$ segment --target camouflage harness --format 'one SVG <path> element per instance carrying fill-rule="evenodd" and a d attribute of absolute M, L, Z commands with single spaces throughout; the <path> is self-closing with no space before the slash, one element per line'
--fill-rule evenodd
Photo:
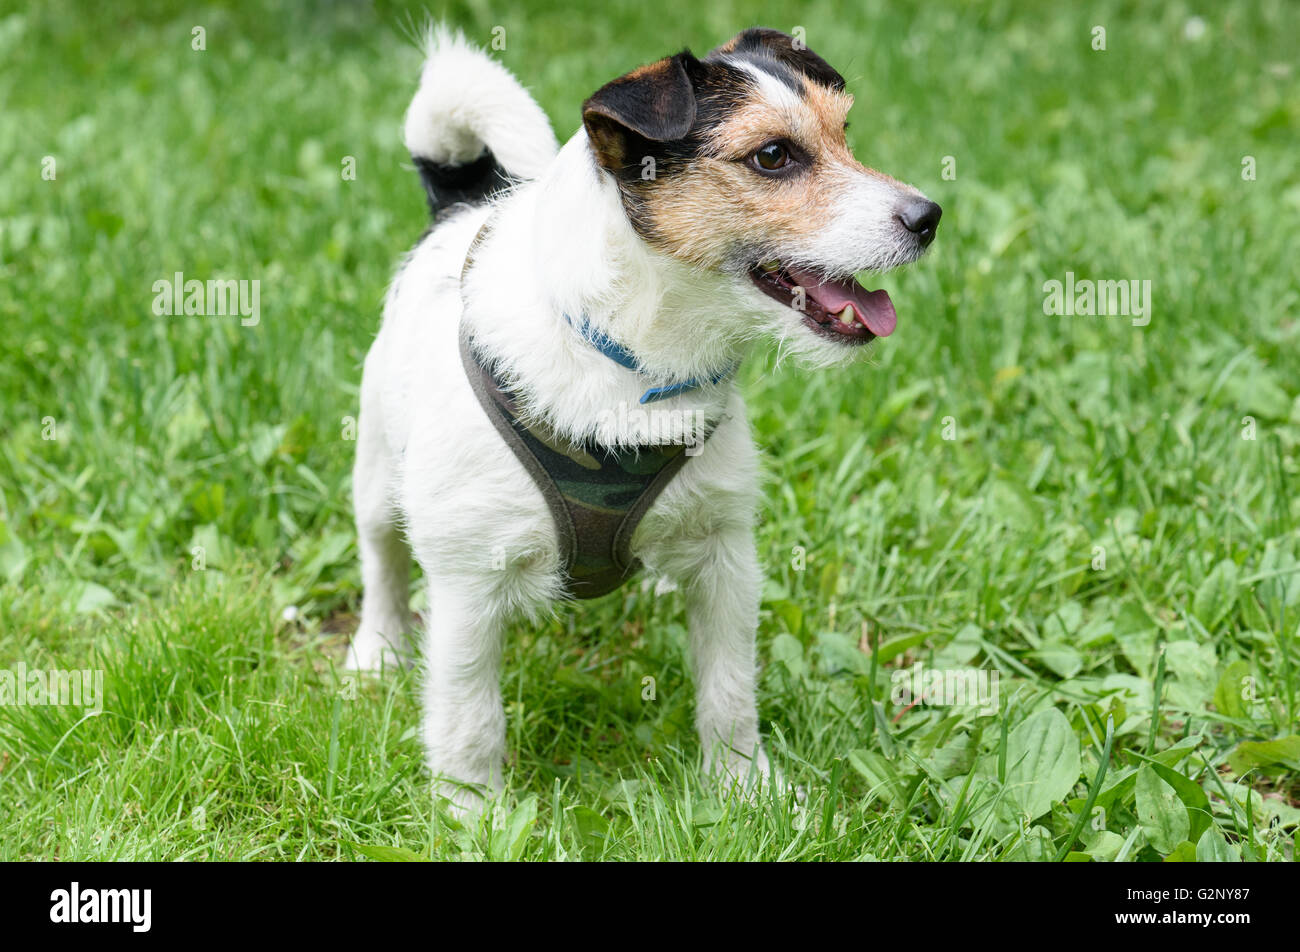
<path fill-rule="evenodd" d="M 466 375 L 489 419 L 542 493 L 556 525 L 567 594 L 578 599 L 595 598 L 617 589 L 641 567 L 631 553 L 632 535 L 656 498 L 689 459 L 687 448 L 702 445 L 712 429 L 697 443 L 684 443 L 607 446 L 590 439 L 576 444 L 537 420 L 522 420 L 517 396 L 475 349 L 467 323 L 462 319 L 459 331 L 460 352 Z M 470 246 L 461 276 L 462 286 L 476 250 L 487 229 L 486 221 Z M 695 388 L 694 380 L 681 385 L 646 392 L 650 399 Z"/>

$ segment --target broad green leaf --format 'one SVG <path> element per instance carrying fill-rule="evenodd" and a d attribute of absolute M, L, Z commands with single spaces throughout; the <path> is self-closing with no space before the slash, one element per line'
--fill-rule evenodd
<path fill-rule="evenodd" d="M 1150 765 L 1141 768 L 1138 772 L 1135 788 L 1137 817 L 1149 843 L 1162 855 L 1170 854 L 1179 843 L 1187 839 L 1190 832 L 1190 825 L 1186 810 L 1173 787 L 1160 778 Z"/>
<path fill-rule="evenodd" d="M 4 521 L 0 521 L 0 577 L 10 582 L 16 581 L 20 576 L 28 561 L 29 556 L 23 543 L 13 534 Z"/>
<path fill-rule="evenodd" d="M 771 658 L 775 661 L 781 663 L 793 676 L 800 677 L 807 673 L 807 665 L 803 656 L 804 649 L 802 643 L 792 635 L 783 633 L 777 635 L 772 641 L 769 651 Z"/>
<path fill-rule="evenodd" d="M 1224 559 L 1218 563 L 1202 582 L 1195 594 L 1192 606 L 1193 613 L 1209 631 L 1213 632 L 1219 623 L 1230 611 L 1236 599 L 1237 593 L 1238 566 L 1232 560 Z"/>
<path fill-rule="evenodd" d="M 1238 851 L 1227 843 L 1225 838 L 1217 828 L 1211 827 L 1204 832 L 1197 843 L 1195 853 L 1198 862 L 1240 862 L 1240 857 Z"/>
<path fill-rule="evenodd" d="M 1228 763 L 1235 772 L 1240 775 L 1255 767 L 1281 765 L 1300 771 L 1300 735 L 1293 734 L 1282 738 L 1268 741 L 1244 741 L 1228 756 Z"/>
<path fill-rule="evenodd" d="M 1130 711 L 1149 712 L 1152 706 L 1153 688 L 1151 680 L 1140 678 L 1127 674 L 1118 673 L 1109 675 L 1102 679 L 1101 688 L 1106 694 L 1119 693 Z"/>
<path fill-rule="evenodd" d="M 94 582 L 85 582 L 78 594 L 76 603 L 73 610 L 75 614 L 88 614 L 116 603 L 116 598 L 110 590 Z"/>
<path fill-rule="evenodd" d="M 1035 654 L 1050 670 L 1061 678 L 1066 679 L 1072 678 L 1083 668 L 1084 660 L 1083 655 L 1071 645 L 1056 641 L 1050 641 L 1045 643 Z"/>
<path fill-rule="evenodd" d="M 1165 650 L 1166 668 L 1170 677 L 1165 682 L 1165 695 L 1169 703 L 1176 707 L 1192 711 L 1201 710 L 1212 698 L 1217 682 L 1216 674 L 1218 663 L 1213 645 L 1200 643 L 1188 638 L 1167 642 Z"/>
<path fill-rule="evenodd" d="M 1107 782 L 1097 799 L 1095 805 L 1109 810 L 1116 801 L 1125 802 L 1132 793 L 1136 780 L 1136 768 L 1130 767 L 1108 773 Z M 1196 734 L 1183 739 L 1156 754 L 1147 760 L 1172 768 L 1193 752 L 1203 740 L 1202 735 Z M 1077 809 L 1083 800 L 1071 801 L 1071 806 Z"/>
<path fill-rule="evenodd" d="M 1265 826 L 1273 823 L 1282 828 L 1300 828 L 1300 809 L 1286 802 L 1279 797 L 1270 797 L 1262 801 L 1259 817 Z"/>
<path fill-rule="evenodd" d="M 215 525 L 205 524 L 194 527 L 186 553 L 186 567 L 193 570 L 222 569 L 231 567 L 233 561 L 229 546 Z"/>
<path fill-rule="evenodd" d="M 723 819 L 724 811 L 722 807 L 715 803 L 707 803 L 695 802 L 692 807 L 689 818 L 691 825 L 698 828 L 706 828 L 715 826 Z"/>
<path fill-rule="evenodd" d="M 168 407 L 167 419 L 163 428 L 161 445 L 166 448 L 168 456 L 174 457 L 192 443 L 202 438 L 210 428 L 210 420 L 203 403 L 200 384 L 193 375 L 183 377 L 177 392 L 172 395 L 172 405 Z"/>
<path fill-rule="evenodd" d="M 1057 708 L 1049 708 L 1033 715 L 1012 730 L 1008 738 L 1006 783 L 1007 793 L 1004 802 L 1015 816 L 1027 816 L 1032 820 L 1042 815 L 1068 795 L 1080 776 L 1081 768 L 1079 741 L 1065 716 Z"/>
<path fill-rule="evenodd" d="M 1146 758 L 1139 754 L 1134 754 L 1145 760 L 1160 778 L 1174 789 L 1187 810 L 1189 823 L 1189 832 L 1188 839 L 1195 842 L 1212 821 L 1210 802 L 1203 789 L 1195 782 L 1181 773 L 1153 758 Z"/>
<path fill-rule="evenodd" d="M 384 862 L 428 862 L 427 858 L 420 855 L 407 848 L 401 847 L 348 843 L 351 847 L 373 861 Z"/>
<path fill-rule="evenodd" d="M 838 559 L 830 558 L 823 567 L 820 577 L 818 587 L 821 603 L 828 603 L 836 596 L 840 583 L 841 564 Z"/>
<path fill-rule="evenodd" d="M 577 806 L 571 809 L 570 813 L 575 830 L 580 840 L 589 845 L 598 846 L 603 844 L 607 840 L 609 829 L 609 823 L 607 819 L 593 809 L 583 806 Z"/>
<path fill-rule="evenodd" d="M 270 425 L 262 422 L 256 422 L 251 429 L 251 436 L 248 442 L 248 449 L 250 457 L 257 466 L 262 466 L 276 453 L 288 428 L 287 424 Z"/>
<path fill-rule="evenodd" d="M 1087 854 L 1097 861 L 1104 862 L 1112 862 L 1118 854 L 1124 843 L 1124 837 L 1114 832 L 1107 830 L 1100 830 L 1090 836 L 1085 836 Z"/>
<path fill-rule="evenodd" d="M 521 856 L 537 817 L 537 797 L 532 794 L 523 799 L 506 820 L 502 827 L 493 831 L 489 853 L 493 859 L 515 861 Z"/>
<path fill-rule="evenodd" d="M 1214 693 L 1214 704 L 1217 711 L 1227 717 L 1240 718 L 1247 716 L 1247 712 L 1243 697 L 1243 691 L 1248 690 L 1247 686 L 1250 675 L 1250 666 L 1248 662 L 1239 660 L 1228 665 L 1220 679 Z"/>
<path fill-rule="evenodd" d="M 1245 367 L 1224 381 L 1222 398 L 1228 402 L 1234 413 L 1239 416 L 1244 413 L 1266 420 L 1286 420 L 1291 410 L 1291 398 L 1285 388 L 1279 384 L 1273 370 L 1257 361 L 1252 361 L 1253 366 Z"/>
<path fill-rule="evenodd" d="M 932 769 L 940 777 L 945 779 L 968 774 L 974 765 L 977 749 L 975 738 L 968 734 L 961 733 L 933 753 L 931 760 Z"/>
<path fill-rule="evenodd" d="M 1034 528 L 1041 525 L 1042 516 L 1038 503 L 1022 484 L 1006 479 L 999 479 L 986 489 L 984 495 L 989 512 L 1000 521 L 1017 528 Z"/>
<path fill-rule="evenodd" d="M 1192 842 L 1185 840 L 1176 845 L 1164 859 L 1164 862 L 1195 862 L 1197 859 L 1196 847 Z"/>
<path fill-rule="evenodd" d="M 882 665 L 886 664 L 909 649 L 918 645 L 925 641 L 929 636 L 929 632 L 919 632 L 889 639 L 881 643 L 876 653 L 878 664 Z"/>
<path fill-rule="evenodd" d="M 966 624 L 945 644 L 934 653 L 932 663 L 937 668 L 968 667 L 982 649 L 981 639 L 982 631 L 978 626 Z"/>
<path fill-rule="evenodd" d="M 1129 601 L 1121 607 L 1114 621 L 1114 637 L 1128 662 L 1143 680 L 1149 680 L 1154 674 L 1154 655 L 1157 631 L 1157 627 L 1140 605 Z"/>
<path fill-rule="evenodd" d="M 1290 605 L 1300 603 L 1300 564 L 1288 548 L 1282 547 L 1274 541 L 1268 543 L 1258 567 L 1259 572 L 1264 578 L 1257 586 L 1258 594 L 1265 604 L 1284 603 Z M 1295 408 L 1300 412 L 1300 396 L 1296 397 Z M 1261 627 L 1269 628 L 1270 622 L 1266 617 Z M 1256 600 L 1250 599 L 1251 604 Z"/>
<path fill-rule="evenodd" d="M 643 784 L 640 780 L 630 779 L 622 779 L 602 789 L 601 797 L 609 803 L 611 807 L 630 814 L 636 810 L 642 793 Z"/>
<path fill-rule="evenodd" d="M 784 622 L 789 632 L 794 635 L 798 635 L 802 631 L 803 623 L 803 611 L 799 604 L 789 599 L 780 599 L 770 603 L 770 607 Z"/>
<path fill-rule="evenodd" d="M 1044 827 L 1036 825 L 1029 828 L 1014 848 L 1009 851 L 1006 858 L 1010 861 L 1021 862 L 1046 862 L 1052 860 L 1054 851 L 1051 836 Z"/>
<path fill-rule="evenodd" d="M 1083 607 L 1076 601 L 1070 600 L 1061 605 L 1046 620 L 1043 625 L 1043 633 L 1045 641 L 1050 642 L 1068 643 L 1074 639 L 1076 633 L 1083 623 Z"/>
<path fill-rule="evenodd" d="M 841 632 L 821 631 L 816 634 L 816 652 L 819 660 L 818 669 L 825 674 L 832 675 L 840 671 L 846 671 L 856 674 L 865 675 L 870 673 L 870 657 L 861 650 L 856 637 Z"/>
<path fill-rule="evenodd" d="M 871 793 L 887 800 L 892 807 L 901 808 L 905 806 L 904 797 L 906 782 L 895 767 L 877 751 L 866 749 L 858 749 L 848 753 L 848 760 L 852 767 L 868 781 Z"/>

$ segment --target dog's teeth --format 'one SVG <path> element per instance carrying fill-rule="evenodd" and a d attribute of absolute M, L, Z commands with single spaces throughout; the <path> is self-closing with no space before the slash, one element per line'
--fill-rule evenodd
<path fill-rule="evenodd" d="M 852 305 L 846 305 L 843 309 L 834 316 L 845 326 L 850 326 L 854 323 L 855 311 Z"/>
<path fill-rule="evenodd" d="M 780 268 L 779 260 L 775 260 L 760 263 L 759 268 L 766 273 L 771 273 L 776 271 Z"/>

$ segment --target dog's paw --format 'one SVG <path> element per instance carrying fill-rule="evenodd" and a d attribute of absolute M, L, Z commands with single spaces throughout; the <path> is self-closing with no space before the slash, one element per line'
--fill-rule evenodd
<path fill-rule="evenodd" d="M 759 746 L 751 758 L 732 750 L 720 751 L 706 766 L 707 773 L 720 785 L 723 792 L 756 803 L 771 796 L 774 792 L 780 797 L 793 800 L 796 806 L 803 803 L 807 792 L 801 787 L 791 784 L 780 769 L 774 766 L 763 748 Z"/>
<path fill-rule="evenodd" d="M 772 768 L 765 750 L 759 745 L 750 756 L 728 747 L 717 750 L 706 764 L 706 772 L 726 787 L 748 788 L 761 786 L 766 783 L 772 772 Z"/>
<path fill-rule="evenodd" d="M 463 827 L 471 827 L 486 817 L 490 827 L 497 818 L 497 812 L 493 807 L 501 792 L 489 785 L 469 783 L 440 778 L 433 781 L 434 802 L 450 818 Z"/>
<path fill-rule="evenodd" d="M 384 670 L 393 670 L 411 667 L 413 660 L 409 652 L 396 648 L 383 636 L 376 632 L 362 630 L 357 633 L 349 647 L 343 667 L 349 671 L 379 674 Z"/>

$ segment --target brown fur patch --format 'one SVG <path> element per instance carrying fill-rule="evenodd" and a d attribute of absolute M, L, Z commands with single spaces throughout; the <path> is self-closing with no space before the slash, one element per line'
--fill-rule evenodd
<path fill-rule="evenodd" d="M 769 98 L 760 88 L 705 136 L 704 153 L 680 173 L 647 190 L 644 201 L 651 241 L 663 250 L 701 266 L 715 268 L 723 264 L 737 244 L 757 245 L 774 244 L 789 236 L 814 236 L 840 203 L 842 190 L 854 176 L 876 173 L 859 163 L 848 148 L 843 127 L 853 97 L 805 79 L 801 92 Z M 776 139 L 790 140 L 803 154 L 808 166 L 787 177 L 770 178 L 757 173 L 746 161 L 758 148 Z"/>

